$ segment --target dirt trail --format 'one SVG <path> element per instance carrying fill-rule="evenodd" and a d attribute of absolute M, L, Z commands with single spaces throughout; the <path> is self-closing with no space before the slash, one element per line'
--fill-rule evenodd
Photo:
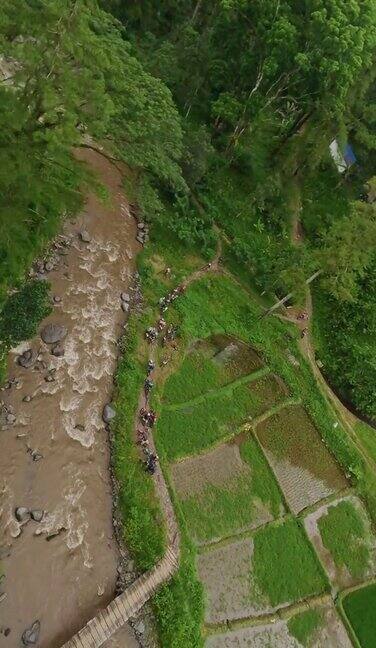
<path fill-rule="evenodd" d="M 363 458 L 373 471 L 376 469 L 376 464 L 365 449 L 354 429 L 355 424 L 360 421 L 345 405 L 337 396 L 333 391 L 320 370 L 316 362 L 314 346 L 311 329 L 312 325 L 313 309 L 312 295 L 308 284 L 306 290 L 305 312 L 306 316 L 305 320 L 301 320 L 297 319 L 297 314 L 292 308 L 287 315 L 277 314 L 279 318 L 293 323 L 298 326 L 301 331 L 305 330 L 305 335 L 300 339 L 299 344 L 300 349 L 303 355 L 308 361 L 319 387 L 333 408 L 336 414 L 354 443 L 357 447 Z M 293 245 L 298 246 L 302 244 L 304 239 L 304 235 L 300 219 L 301 204 L 299 200 L 297 200 L 294 208 L 294 212 L 291 229 L 291 241 Z"/>
<path fill-rule="evenodd" d="M 75 223 L 67 223 L 64 232 L 71 244 L 61 250 L 56 268 L 48 274 L 52 294 L 61 299 L 41 327 L 50 322 L 64 325 L 68 332 L 63 344 L 66 354 L 56 358 L 38 336 L 9 354 L 8 376 L 19 379 L 19 385 L 1 392 L 1 399 L 15 410 L 16 422 L 1 429 L 0 482 L 1 562 L 4 575 L 0 591 L 7 595 L 0 603 L 0 647 L 19 648 L 23 631 L 38 619 L 41 625 L 38 648 L 58 648 L 114 596 L 118 551 L 112 529 L 112 501 L 108 465 L 109 461 L 108 436 L 101 418 L 103 406 L 110 399 L 117 356 L 117 343 L 124 321 L 120 298 L 120 292 L 129 292 L 134 270 L 134 259 L 139 247 L 135 240 L 136 225 L 129 213 L 121 187 L 121 175 L 118 169 L 99 153 L 85 149 L 77 154 L 88 162 L 109 190 L 110 201 L 103 205 L 95 195 L 89 195 L 85 207 Z M 22 527 L 15 518 L 14 511 L 17 506 L 45 510 L 41 523 L 32 520 Z M 19 352 L 30 347 L 43 356 L 30 368 L 22 368 L 16 362 Z M 126 628 L 120 644 L 124 647 L 136 645 Z M 84 244 L 77 235 L 80 230 L 88 230 L 90 240 Z M 32 450 L 44 456 L 37 461 L 33 460 Z M 51 382 L 46 381 L 49 369 L 54 369 Z M 24 402 L 24 396 L 32 396 L 31 402 Z M 58 532 L 56 536 L 46 541 L 47 536 Z"/>

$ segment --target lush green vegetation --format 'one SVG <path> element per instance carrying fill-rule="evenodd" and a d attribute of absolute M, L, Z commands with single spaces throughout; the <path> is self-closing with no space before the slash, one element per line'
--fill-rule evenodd
<path fill-rule="evenodd" d="M 316 609 L 310 609 L 289 619 L 288 624 L 288 628 L 290 632 L 303 646 L 308 647 L 309 645 L 309 641 L 314 635 L 316 631 L 321 625 L 323 620 L 321 612 Z"/>
<path fill-rule="evenodd" d="M 347 500 L 339 502 L 337 505 L 329 507 L 327 514 L 321 517 L 318 522 L 318 525 L 323 543 L 328 550 L 332 554 L 334 561 L 338 567 L 346 567 L 352 576 L 356 578 L 360 578 L 365 576 L 370 565 L 372 546 L 372 539 L 369 527 L 360 511 L 356 509 L 353 503 Z"/>
<path fill-rule="evenodd" d="M 314 335 L 317 356 L 323 364 L 323 372 L 343 399 L 355 405 L 357 409 L 372 418 L 375 414 L 376 348 L 376 332 L 374 315 L 376 300 L 376 294 L 374 276 L 375 265 L 371 265 L 369 272 L 359 284 L 357 297 L 349 302 L 340 303 L 323 291 L 314 290 Z"/>
<path fill-rule="evenodd" d="M 73 155 L 73 147 L 81 146 L 84 133 L 106 141 L 106 146 L 135 170 L 132 185 L 134 198 L 138 200 L 140 210 L 151 215 L 159 205 L 156 186 L 180 191 L 185 188 L 178 162 L 182 149 L 182 133 L 178 115 L 168 89 L 145 70 L 133 54 L 120 25 L 93 0 L 42 0 L 3 0 L 0 19 L 0 47 L 5 78 L 0 85 L 1 164 L 0 185 L 0 307 L 8 289 L 22 281 L 26 270 L 58 230 L 63 218 L 75 214 L 82 203 L 82 194 L 89 186 L 99 188 L 84 165 Z"/>
<path fill-rule="evenodd" d="M 186 498 L 181 503 L 181 508 L 191 535 L 195 540 L 206 541 L 230 535 L 250 526 L 257 517 L 260 501 L 272 517 L 278 517 L 284 509 L 279 489 L 263 455 L 253 437 L 248 437 L 240 446 L 240 454 L 245 464 L 249 466 L 249 470 L 233 475 L 230 483 L 226 481 L 221 487 L 208 485 L 199 493 Z"/>
<path fill-rule="evenodd" d="M 260 589 L 261 593 L 267 595 L 268 599 L 273 606 L 292 601 L 298 600 L 308 596 L 322 592 L 328 589 L 328 583 L 313 551 L 299 523 L 295 520 L 288 520 L 282 523 L 269 526 L 261 530 L 254 535 L 254 551 L 252 561 L 252 574 L 255 579 L 256 586 Z"/>
<path fill-rule="evenodd" d="M 201 648 L 204 642 L 201 634 L 204 612 L 204 599 L 203 588 L 197 577 L 195 564 L 196 554 L 187 534 L 184 520 L 179 513 L 179 504 L 175 503 L 179 518 L 182 535 L 182 549 L 179 569 L 170 582 L 159 590 L 152 601 L 156 614 L 158 624 L 161 646 L 176 648 L 184 648 L 188 646 L 195 648 Z"/>
<path fill-rule="evenodd" d="M 123 355 L 119 365 L 116 379 L 117 391 L 115 403 L 117 414 L 114 429 L 113 449 L 115 460 L 115 471 L 119 486 L 119 505 L 124 521 L 124 540 L 135 558 L 139 568 L 143 570 L 151 568 L 162 555 L 165 547 L 165 532 L 158 501 L 154 492 L 153 483 L 146 477 L 144 467 L 140 459 L 134 436 L 134 423 L 138 408 L 139 393 L 144 377 L 143 355 L 139 348 L 139 339 L 140 323 L 136 318 L 130 322 L 123 346 Z"/>
<path fill-rule="evenodd" d="M 5 366 L 6 354 L 9 348 L 24 340 L 31 338 L 36 332 L 39 322 L 51 312 L 51 305 L 49 297 L 49 285 L 47 282 L 29 281 L 24 284 L 20 290 L 13 292 L 5 299 L 2 310 L 0 313 L 0 385 L 5 377 Z"/>
<path fill-rule="evenodd" d="M 376 604 L 376 584 L 371 585 L 360 589 L 350 593 L 342 600 L 342 606 L 360 644 L 361 648 L 373 648 L 376 634 L 376 617 L 374 612 Z"/>
<path fill-rule="evenodd" d="M 144 293 L 149 305 L 142 320 L 134 322 L 118 374 L 117 418 L 115 426 L 115 455 L 126 541 L 141 569 L 149 567 L 164 550 L 164 531 L 157 502 L 141 465 L 132 439 L 133 421 L 143 375 L 144 347 L 135 340 L 144 325 L 153 319 L 158 297 L 213 255 L 219 234 L 224 240 L 224 259 L 243 286 L 268 292 L 256 300 L 229 277 L 206 277 L 192 285 L 167 318 L 181 327 L 181 349 L 170 367 L 176 369 L 191 342 L 215 334 L 233 335 L 261 351 L 272 370 L 283 378 L 293 397 L 299 397 L 331 451 L 357 485 L 376 521 L 376 478 L 320 394 L 309 369 L 297 350 L 297 332 L 276 319 L 260 320 L 261 304 L 292 288 L 301 302 L 305 278 L 319 267 L 323 271 L 315 299 L 315 338 L 324 369 L 342 395 L 371 417 L 375 417 L 375 280 L 376 206 L 360 199 L 365 180 L 372 185 L 376 167 L 375 108 L 375 71 L 376 19 L 373 0 L 315 0 L 265 0 L 247 3 L 242 0 L 144 2 L 109 0 L 3 0 L 0 18 L 0 47 L 9 78 L 0 84 L 1 165 L 0 180 L 0 356 L 4 357 L 5 344 L 34 332 L 38 318 L 46 314 L 44 288 L 26 287 L 34 296 L 29 305 L 9 292 L 23 283 L 27 268 L 58 230 L 62 219 L 76 213 L 89 186 L 101 191 L 95 179 L 71 152 L 87 133 L 132 169 L 127 191 L 142 217 L 155 223 L 152 235 L 153 253 L 146 249 L 139 260 Z M 255 383 L 256 391 L 241 383 L 185 411 L 163 409 L 157 433 L 162 457 L 178 457 L 207 447 L 234 432 L 247 415 L 259 413 L 262 402 L 270 403 L 268 382 Z M 202 598 L 194 574 L 194 552 L 185 537 L 182 568 L 155 600 L 163 644 L 177 648 L 201 645 Z M 297 526 L 274 527 L 258 541 L 262 559 L 281 542 L 290 571 L 284 587 L 278 565 L 268 574 L 260 561 L 258 578 L 272 599 L 301 594 L 293 575 L 292 553 L 307 567 L 307 591 L 319 591 L 321 576 Z M 184 361 L 181 374 L 166 385 L 166 399 L 175 404 L 185 376 L 202 368 L 202 377 L 185 382 L 188 397 L 222 386 L 224 378 L 196 358 Z M 335 136 L 342 148 L 350 135 L 360 163 L 357 171 L 339 177 L 328 154 L 328 145 Z M 300 213 L 307 240 L 297 247 L 291 239 L 291 224 Z M 292 352 L 300 361 L 298 370 L 286 358 Z M 174 267 L 172 277 L 163 276 L 166 265 Z M 370 438 L 365 447 L 374 452 Z"/>
<path fill-rule="evenodd" d="M 39 322 L 50 313 L 52 309 L 49 297 L 49 283 L 42 281 L 29 281 L 23 285 L 21 289 L 9 295 L 4 304 L 0 318 L 0 339 L 10 346 L 32 337 L 36 332 Z"/>
<path fill-rule="evenodd" d="M 141 12 L 135 1 L 125 5 L 115 0 L 102 0 L 102 4 L 123 22 L 138 55 L 150 73 L 160 79 L 171 89 L 180 117 L 183 133 L 182 174 L 191 192 L 174 194 L 171 207 L 157 217 L 189 244 L 197 241 L 205 251 L 213 250 L 212 223 L 217 223 L 226 237 L 225 260 L 243 284 L 267 291 L 266 300 L 293 287 L 297 302 L 303 302 L 303 280 L 319 267 L 323 272 L 319 290 L 326 316 L 316 320 L 322 342 L 319 352 L 323 357 L 326 372 L 341 394 L 369 416 L 375 416 L 375 303 L 374 292 L 376 225 L 375 205 L 365 203 L 365 182 L 372 186 L 376 169 L 375 106 L 375 71 L 376 17 L 372 0 L 345 3 L 341 0 L 296 3 L 292 0 L 245 3 L 239 0 L 213 2 L 169 0 L 161 9 L 155 0 L 149 0 Z M 336 138 L 342 151 L 350 139 L 359 163 L 341 176 L 329 154 L 329 143 Z M 296 247 L 291 239 L 291 224 L 297 216 L 302 219 L 306 242 Z M 197 196 L 204 209 L 198 209 Z"/>

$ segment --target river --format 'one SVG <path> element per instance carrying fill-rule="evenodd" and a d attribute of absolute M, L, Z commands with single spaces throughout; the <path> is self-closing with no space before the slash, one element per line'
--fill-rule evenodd
<path fill-rule="evenodd" d="M 4 575 L 0 587 L 0 647 L 19 648 L 23 631 L 37 620 L 41 623 L 37 648 L 58 648 L 114 597 L 119 554 L 113 531 L 108 435 L 102 420 L 103 405 L 110 400 L 117 357 L 117 342 L 126 318 L 121 308 L 120 293 L 130 293 L 135 259 L 139 246 L 135 239 L 136 223 L 130 215 L 121 185 L 121 173 L 106 157 L 89 149 L 81 149 L 77 155 L 91 165 L 109 191 L 109 200 L 103 203 L 93 194 L 88 195 L 84 209 L 75 221 L 65 224 L 55 256 L 58 261 L 48 276 L 55 301 L 52 314 L 41 324 L 54 323 L 67 327 L 67 335 L 63 341 L 64 355 L 56 358 L 39 335 L 9 353 L 8 376 L 19 382 L 0 392 L 0 398 L 17 419 L 13 424 L 1 426 L 0 477 L 1 571 Z M 15 509 L 21 507 L 44 511 L 42 522 L 31 520 L 24 525 L 16 520 Z M 18 354 L 30 348 L 37 352 L 38 358 L 30 368 L 22 368 L 17 363 Z M 138 645 L 128 626 L 118 640 L 122 648 L 133 648 Z M 87 243 L 81 240 L 80 234 L 84 229 L 89 233 Z"/>

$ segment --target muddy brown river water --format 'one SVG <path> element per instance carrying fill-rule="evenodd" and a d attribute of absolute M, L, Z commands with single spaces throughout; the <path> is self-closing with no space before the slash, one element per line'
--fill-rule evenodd
<path fill-rule="evenodd" d="M 114 596 L 119 551 L 113 533 L 111 487 L 108 468 L 109 460 L 108 436 L 102 418 L 103 405 L 111 399 L 118 341 L 125 319 L 120 300 L 121 292 L 130 292 L 135 256 L 139 247 L 135 240 L 136 224 L 129 214 L 126 200 L 121 188 L 121 175 L 117 168 L 102 155 L 91 150 L 81 150 L 79 154 L 98 174 L 110 192 L 110 201 L 104 205 L 95 195 L 89 195 L 84 210 L 75 222 L 66 224 L 63 234 L 67 236 L 68 246 L 62 249 L 57 267 L 48 274 L 52 295 L 61 298 L 41 327 L 50 322 L 64 325 L 68 332 L 63 342 L 65 353 L 61 358 L 51 355 L 51 348 L 37 336 L 9 354 L 9 378 L 20 380 L 17 385 L 0 392 L 0 399 L 14 410 L 16 422 L 1 429 L 0 478 L 1 572 L 5 574 L 0 589 L 0 638 L 0 648 L 19 648 L 23 631 L 36 620 L 40 621 L 38 648 L 58 648 Z M 28 521 L 24 526 L 15 519 L 14 510 L 19 506 L 44 510 L 42 522 Z M 33 367 L 25 369 L 16 364 L 19 353 L 30 347 L 40 354 Z M 139 645 L 126 627 L 113 645 L 129 648 Z M 91 241 L 83 242 L 77 234 L 86 229 Z M 31 452 L 44 456 L 35 462 Z M 45 381 L 50 369 L 53 380 Z M 29 403 L 23 400 L 31 395 Z"/>

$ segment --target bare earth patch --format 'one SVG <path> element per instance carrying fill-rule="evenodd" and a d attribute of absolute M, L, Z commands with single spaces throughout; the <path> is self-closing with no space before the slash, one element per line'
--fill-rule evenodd
<path fill-rule="evenodd" d="M 302 644 L 289 631 L 287 620 L 277 620 L 276 622 L 264 625 L 250 626 L 228 631 L 224 633 L 210 636 L 205 643 L 205 648 L 302 648 Z M 304 645 L 308 648 L 353 648 L 344 626 L 333 605 L 329 604 L 316 607 L 322 617 L 321 623 Z"/>
<path fill-rule="evenodd" d="M 352 644 L 348 636 L 345 628 L 334 606 L 333 605 L 329 605 L 324 608 L 322 608 L 324 620 L 321 626 L 320 626 L 309 644 L 309 648 L 352 648 Z"/>
<path fill-rule="evenodd" d="M 234 379 L 251 373 L 259 369 L 263 366 L 263 361 L 255 350 L 247 344 L 229 336 L 218 334 L 203 340 L 196 342 L 193 348 L 207 357 L 212 359 L 214 363 L 225 368 L 228 377 Z"/>
<path fill-rule="evenodd" d="M 282 410 L 257 426 L 256 433 L 293 513 L 296 514 L 306 507 L 313 504 L 343 488 L 348 484 L 339 467 L 322 441 L 310 418 L 303 408 L 299 406 L 293 406 Z"/>
<path fill-rule="evenodd" d="M 198 571 L 206 592 L 207 601 L 206 612 L 206 622 L 215 623 L 260 614 L 265 607 L 260 596 L 260 602 L 251 601 L 250 591 L 252 586 L 251 577 L 251 560 L 253 552 L 253 540 L 245 539 L 222 546 L 203 553 L 198 558 Z"/>
<path fill-rule="evenodd" d="M 176 463 L 172 467 L 172 475 L 173 481 L 177 494 L 181 499 L 185 499 L 204 490 L 206 486 L 210 485 L 219 487 L 225 485 L 229 489 L 236 488 L 238 478 L 240 474 L 249 471 L 249 467 L 245 464 L 241 458 L 238 445 L 234 444 L 224 444 L 210 451 L 198 456 L 186 459 Z"/>
<path fill-rule="evenodd" d="M 206 648 L 301 648 L 301 644 L 293 637 L 289 633 L 286 621 L 277 621 L 276 623 L 268 625 L 251 627 L 230 631 L 220 635 L 215 635 L 208 638 L 205 645 Z"/>
<path fill-rule="evenodd" d="M 328 504 L 322 506 L 315 511 L 309 514 L 304 520 L 304 524 L 307 534 L 311 541 L 328 575 L 330 581 L 335 591 L 357 584 L 359 579 L 353 577 L 345 566 L 340 567 L 336 565 L 329 550 L 324 546 L 318 526 L 319 520 L 326 515 L 330 508 L 337 505 L 340 501 L 349 501 L 360 514 L 364 522 L 365 526 L 372 538 L 372 534 L 368 517 L 361 502 L 357 497 L 351 495 L 336 500 Z M 372 552 L 373 553 L 368 572 L 363 578 L 374 574 L 376 565 L 376 547 L 373 543 Z"/>

